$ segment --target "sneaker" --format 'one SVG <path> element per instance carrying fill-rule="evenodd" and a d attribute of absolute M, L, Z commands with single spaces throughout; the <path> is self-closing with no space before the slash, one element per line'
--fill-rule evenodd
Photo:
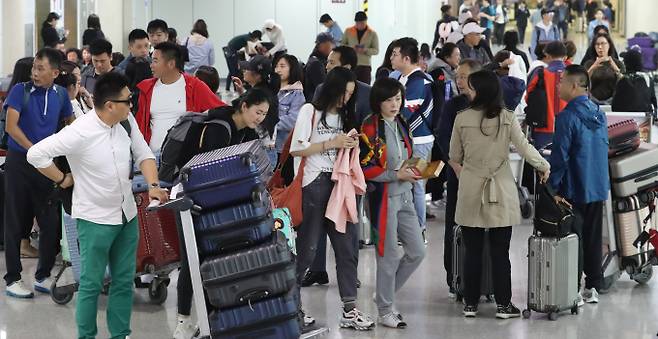
<path fill-rule="evenodd" d="M 382 316 L 378 317 L 378 323 L 386 327 L 403 329 L 407 327 L 407 324 L 398 317 L 393 311 Z"/>
<path fill-rule="evenodd" d="M 325 285 L 329 283 L 327 271 L 321 272 L 315 272 L 308 270 L 310 271 L 307 271 L 302 281 L 301 286 L 303 287 L 307 287 L 311 286 L 315 284 L 321 285 Z"/>
<path fill-rule="evenodd" d="M 579 293 L 577 299 L 577 307 L 580 307 L 584 306 L 585 302 L 583 298 L 582 293 Z"/>
<path fill-rule="evenodd" d="M 456 297 L 456 292 L 453 287 L 450 287 L 449 290 L 448 294 L 448 298 L 452 300 L 455 300 L 457 296 Z"/>
<path fill-rule="evenodd" d="M 303 323 L 305 327 L 307 327 L 314 324 L 315 323 L 315 319 L 312 317 L 306 314 L 302 309 L 301 313 L 303 318 Z"/>
<path fill-rule="evenodd" d="M 35 291 L 42 292 L 40 293 L 50 294 L 51 292 L 51 288 L 53 283 L 53 279 L 49 277 L 45 278 L 40 281 L 35 281 L 34 286 Z"/>
<path fill-rule="evenodd" d="M 496 318 L 503 319 L 507 319 L 511 318 L 520 317 L 521 313 L 519 309 L 514 305 L 510 302 L 507 306 L 499 305 L 497 307 Z"/>
<path fill-rule="evenodd" d="M 599 301 L 599 295 L 596 289 L 592 288 L 593 289 L 584 289 L 582 295 L 584 302 L 589 303 L 598 303 Z"/>
<path fill-rule="evenodd" d="M 354 308 L 348 312 L 342 311 L 342 316 L 340 320 L 339 326 L 342 328 L 351 328 L 362 331 L 371 330 L 375 325 L 374 321 L 372 320 L 370 316 L 360 311 L 356 308 Z"/>
<path fill-rule="evenodd" d="M 426 213 L 426 220 L 432 220 L 436 218 L 436 216 L 427 212 Z"/>
<path fill-rule="evenodd" d="M 173 339 L 191 339 L 197 336 L 200 332 L 197 324 L 193 322 L 190 316 L 184 316 L 179 314 L 177 318 L 177 325 L 173 335 Z"/>
<path fill-rule="evenodd" d="M 21 280 L 20 280 L 13 283 L 6 288 L 6 295 L 11 297 L 18 298 L 32 298 L 34 297 L 34 293 L 32 291 L 28 290 L 23 281 Z"/>
<path fill-rule="evenodd" d="M 463 310 L 463 314 L 465 317 L 472 318 L 476 317 L 476 316 L 478 312 L 478 306 L 476 305 L 465 305 L 464 309 Z"/>
<path fill-rule="evenodd" d="M 426 246 L 428 245 L 427 230 L 428 229 L 423 229 L 422 232 L 422 236 L 425 247 Z"/>
<path fill-rule="evenodd" d="M 403 321 L 404 320 L 402 315 L 400 314 L 402 313 L 400 313 L 394 309 L 392 312 L 400 321 Z"/>

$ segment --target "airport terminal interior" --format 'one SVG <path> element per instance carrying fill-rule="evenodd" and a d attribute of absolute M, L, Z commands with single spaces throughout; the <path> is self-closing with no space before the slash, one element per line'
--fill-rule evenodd
<path fill-rule="evenodd" d="M 576 51 L 570 60 L 579 65 L 589 47 L 601 44 L 591 42 L 596 19 L 605 23 L 611 41 L 623 62 L 627 51 L 639 51 L 644 65 L 640 71 L 647 76 L 647 84 L 657 81 L 658 1 L 654 0 L 502 0 L 95 0 L 0 0 L 0 100 L 7 98 L 16 60 L 34 55 L 46 45 L 42 27 L 53 12 L 57 14 L 55 48 L 61 49 L 69 60 L 70 51 L 80 52 L 83 83 L 88 66 L 94 79 L 94 63 L 83 60 L 90 51 L 83 41 L 91 14 L 100 19 L 100 27 L 117 58 L 128 57 L 133 49 L 128 37 L 134 29 L 146 30 L 158 18 L 177 31 L 176 44 L 188 46 L 199 37 L 195 21 L 205 19 L 205 37 L 215 47 L 204 67 L 213 66 L 220 78 L 215 94 L 225 103 L 241 98 L 236 86 L 227 86 L 231 76 L 243 77 L 241 71 L 232 74 L 233 58 L 246 58 L 238 64 L 249 73 L 262 53 L 267 63 L 279 55 L 266 50 L 279 47 L 273 29 L 286 36 L 282 51 L 299 59 L 308 75 L 313 49 L 329 39 L 333 46 L 342 44 L 337 41 L 321 18 L 328 15 L 341 34 L 363 20 L 378 35 L 378 51 L 367 56 L 370 67 L 365 77 L 373 86 L 379 66 L 385 63 L 386 47 L 395 39 L 410 37 L 429 46 L 429 56 L 419 56 L 424 67 L 431 67 L 437 49 L 454 40 L 458 48 L 467 35 L 482 34 L 494 55 L 505 48 L 500 42 L 504 32 L 517 31 L 526 6 L 528 11 L 526 32 L 517 47 L 533 63 L 535 51 L 530 51 L 537 25 L 541 26 L 545 15 L 561 37 L 553 40 L 572 41 Z M 405 329 L 382 325 L 377 303 L 378 237 L 369 230 L 376 222 L 368 211 L 358 211 L 358 223 L 348 223 L 347 227 L 359 228 L 358 283 L 355 308 L 373 319 L 367 330 L 344 328 L 344 305 L 338 290 L 337 263 L 332 246 L 327 246 L 327 283 L 300 288 L 304 314 L 314 318 L 311 334 L 296 333 L 304 338 L 387 338 L 588 339 L 611 338 L 648 339 L 658 337 L 658 278 L 652 276 L 652 264 L 658 265 L 657 248 L 643 246 L 642 269 L 628 267 L 629 257 L 622 257 L 619 239 L 628 233 L 655 230 L 658 217 L 649 213 L 655 206 L 658 181 L 651 178 L 653 185 L 641 187 L 654 198 L 642 212 L 634 211 L 634 230 L 620 230 L 620 223 L 630 222 L 619 215 L 617 203 L 628 196 L 610 198 L 609 212 L 602 221 L 604 283 L 596 303 L 584 303 L 575 315 L 568 306 L 557 315 L 538 312 L 498 320 L 496 302 L 482 297 L 476 317 L 465 317 L 463 300 L 456 300 L 447 285 L 444 263 L 447 193 L 426 194 L 425 258 L 395 295 L 394 311 L 404 316 Z M 32 298 L 14 298 L 3 282 L 0 288 L 0 339 L 57 338 L 93 338 L 80 335 L 76 319 L 77 292 L 69 302 L 55 302 L 54 297 L 33 287 L 39 260 L 39 229 L 37 224 L 21 245 L 22 282 L 35 294 Z M 147 286 L 134 289 L 129 336 L 109 332 L 107 321 L 108 294 L 102 292 L 98 300 L 98 338 L 160 339 L 165 338 L 202 338 L 195 333 L 187 337 L 178 332 L 178 264 L 176 260 L 165 280 L 156 292 L 147 287 L 153 275 L 137 276 L 134 284 Z M 530 211 L 513 227 L 508 255 L 511 266 L 511 301 L 521 312 L 529 308 L 529 280 L 541 278 L 529 276 L 529 237 L 533 235 L 536 220 Z M 655 100 L 651 112 L 615 112 L 611 97 L 596 102 L 609 118 L 616 115 L 638 123 L 643 145 L 658 144 Z M 289 338 L 291 334 L 253 330 L 272 326 L 277 322 L 271 319 L 222 334 L 211 320 L 212 338 Z M 248 41 L 244 52 L 230 49 L 232 38 L 257 31 L 261 42 Z M 508 163 L 517 181 L 521 179 L 523 161 L 514 148 Z M 648 156 L 641 161 L 644 176 L 658 175 L 658 160 Z M 51 271 L 51 279 L 74 259 L 60 252 Z M 558 276 L 542 277 L 547 289 L 564 289 Z M 438 27 L 447 4 L 456 24 Z M 8 236 L 0 253 L 0 275 L 7 273 L 6 251 Z M 191 326 L 196 328 L 200 308 L 195 298 L 191 314 Z M 60 279 L 76 283 L 69 267 Z M 3 186 L 3 203 L 14 199 L 11 192 Z M 526 90 L 516 116 L 523 120 Z M 199 53 L 191 50 L 183 73 Z M 11 138 L 8 152 L 2 151 L 2 164 L 16 143 Z M 143 91 L 133 105 L 133 115 L 141 105 Z M 4 206 L 4 228 L 7 233 L 7 215 L 14 213 Z M 366 54 L 357 42 L 359 65 Z M 402 258 L 406 242 L 393 249 Z M 191 262 L 192 282 L 199 267 Z M 649 46 L 636 46 L 638 39 L 650 41 Z M 618 194 L 615 181 L 611 179 L 612 195 Z M 3 185 L 10 183 L 2 165 Z M 486 13 L 492 8 L 490 19 L 475 12 Z M 457 35 L 439 34 L 444 28 Z M 10 122 L 2 113 L 2 127 Z M 464 23 L 475 13 L 477 21 Z M 218 191 L 218 195 L 231 195 L 230 191 Z M 577 255 L 563 260 L 577 262 Z M 527 200 L 532 204 L 535 197 L 530 193 Z M 287 99 L 279 93 L 279 102 Z M 60 251 L 70 251 L 70 244 Z M 252 307 L 252 300 L 242 306 Z M 66 238 L 66 227 L 60 236 Z"/>

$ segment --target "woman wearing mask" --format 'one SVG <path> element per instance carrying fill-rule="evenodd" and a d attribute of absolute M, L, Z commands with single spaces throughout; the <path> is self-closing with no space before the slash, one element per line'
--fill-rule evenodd
<path fill-rule="evenodd" d="M 512 226 L 521 222 L 518 196 L 513 175 L 508 161 L 511 142 L 523 158 L 542 173 L 541 177 L 544 182 L 548 178 L 550 165 L 528 142 L 516 118 L 514 113 L 503 108 L 502 89 L 495 74 L 490 71 L 479 71 L 469 75 L 469 86 L 475 94 L 470 108 L 457 115 L 450 143 L 449 162 L 459 179 L 459 183 L 455 221 L 461 225 L 465 249 L 465 305 L 463 313 L 467 318 L 477 316 L 482 269 L 482 256 L 484 233 L 488 228 L 492 263 L 495 298 L 498 305 L 496 314 L 497 318 L 505 319 L 520 316 L 520 311 L 511 302 L 511 267 L 509 257 L 509 249 L 512 232 Z"/>
<path fill-rule="evenodd" d="M 301 157 L 305 158 L 304 172 L 302 183 L 302 208 L 304 216 L 303 224 L 299 227 L 296 241 L 297 257 L 297 286 L 301 286 L 304 274 L 314 260 L 318 240 L 322 229 L 326 230 L 335 252 L 339 294 L 343 305 L 339 324 L 341 328 L 352 328 L 358 330 L 370 330 L 375 326 L 370 317 L 356 308 L 357 292 L 357 258 L 353 252 L 355 251 L 353 238 L 359 235 L 355 225 L 349 223 L 345 233 L 339 232 L 333 223 L 324 217 L 334 184 L 331 179 L 333 168 L 339 149 L 351 149 L 358 146 L 358 138 L 346 135 L 350 130 L 358 128 L 355 113 L 355 101 L 356 79 L 354 73 L 347 68 L 337 67 L 329 72 L 316 102 L 301 107 L 291 141 L 290 154 L 295 157 L 296 168 Z M 305 317 L 305 325 L 314 322 L 311 318 Z"/>
<path fill-rule="evenodd" d="M 412 140 L 407 122 L 400 117 L 400 109 L 404 100 L 404 87 L 396 79 L 384 78 L 376 81 L 371 90 L 370 101 L 373 114 L 366 118 L 361 128 L 363 134 L 360 139 L 360 156 L 365 178 L 374 185 L 375 190 L 371 197 L 371 205 L 374 211 L 379 211 L 376 215 L 382 216 L 374 225 L 386 225 L 378 228 L 378 237 L 376 262 L 377 266 L 376 293 L 375 301 L 379 312 L 378 322 L 384 326 L 394 328 L 403 328 L 407 326 L 402 317 L 394 308 L 395 293 L 400 289 L 422 262 L 426 252 L 421 230 L 413 203 L 412 185 L 419 177 L 403 163 L 412 156 Z M 398 251 L 398 239 L 402 245 L 404 254 L 401 258 Z M 383 199 L 388 199 L 385 205 Z"/>
<path fill-rule="evenodd" d="M 284 144 L 296 123 L 298 114 L 300 109 L 305 102 L 302 81 L 302 69 L 297 57 L 287 54 L 283 54 L 275 64 L 275 73 L 279 76 L 281 84 L 277 95 L 279 107 L 279 121 L 276 127 L 276 140 L 275 145 L 277 153 L 281 154 Z"/>
<path fill-rule="evenodd" d="M 590 47 L 594 49 L 596 54 L 595 60 L 589 60 L 583 65 L 588 71 L 591 81 L 591 94 L 594 101 L 600 104 L 610 104 L 618 80 L 626 70 L 623 63 L 614 57 L 616 50 L 612 40 L 608 34 L 597 35 L 593 40 Z"/>
<path fill-rule="evenodd" d="M 200 19 L 195 22 L 191 31 L 191 35 L 186 39 L 185 46 L 188 49 L 189 61 L 185 63 L 184 71 L 190 74 L 195 74 L 196 70 L 201 66 L 212 66 L 215 62 L 215 53 L 213 43 L 208 39 L 209 35 L 206 22 Z"/>
<path fill-rule="evenodd" d="M 203 133 L 199 153 L 206 152 L 249 141 L 258 139 L 256 128 L 260 125 L 267 114 L 270 104 L 268 93 L 260 89 L 251 89 L 232 102 L 232 106 L 225 106 L 208 111 L 209 116 L 222 119 L 230 126 L 230 130 L 223 124 L 207 124 Z M 178 305 L 177 325 L 172 338 L 178 339 L 191 339 L 198 330 L 198 326 L 190 319 L 193 291 L 183 235 L 179 228 L 179 234 L 181 250 L 181 265 L 177 283 Z"/>

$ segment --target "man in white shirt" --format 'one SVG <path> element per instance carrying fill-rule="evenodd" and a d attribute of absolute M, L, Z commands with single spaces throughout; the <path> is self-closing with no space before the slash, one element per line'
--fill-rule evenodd
<path fill-rule="evenodd" d="M 113 72 L 99 77 L 95 87 L 94 98 L 95 109 L 84 115 L 58 133 L 43 140 L 30 148 L 26 160 L 44 175 L 63 188 L 73 187 L 72 217 L 77 219 L 81 264 L 81 272 L 76 311 L 76 318 L 79 338 L 95 338 L 97 334 L 96 318 L 98 297 L 101 291 L 106 265 L 111 270 L 112 279 L 107 309 L 108 328 L 112 338 L 124 338 L 130 334 L 130 319 L 133 295 L 133 280 L 136 267 L 136 254 L 138 235 L 137 209 L 133 195 L 130 177 L 133 159 L 137 162 L 149 186 L 149 198 L 167 202 L 167 192 L 160 188 L 153 154 L 144 140 L 130 111 L 131 102 L 127 79 L 119 73 Z M 53 162 L 53 158 L 66 155 L 72 172 L 65 175 Z"/>
<path fill-rule="evenodd" d="M 267 35 L 271 42 L 274 46 L 267 51 L 265 56 L 269 57 L 273 57 L 273 59 L 276 59 L 277 54 L 284 54 L 287 52 L 287 48 L 285 44 L 285 40 L 283 31 L 281 26 L 272 19 L 269 19 L 265 21 L 263 28 L 263 32 Z"/>

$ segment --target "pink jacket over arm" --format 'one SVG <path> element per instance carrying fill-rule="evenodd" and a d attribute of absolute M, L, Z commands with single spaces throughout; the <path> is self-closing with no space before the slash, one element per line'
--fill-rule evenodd
<path fill-rule="evenodd" d="M 352 223 L 357 223 L 358 219 L 356 196 L 365 194 L 366 186 L 364 175 L 361 168 L 359 160 L 359 146 L 349 150 L 343 149 L 339 150 L 333 170 L 332 179 L 335 183 L 326 210 L 325 217 L 334 222 L 337 232 L 346 233 L 346 224 L 348 221 Z M 355 134 L 356 130 L 351 130 L 349 135 Z"/>

